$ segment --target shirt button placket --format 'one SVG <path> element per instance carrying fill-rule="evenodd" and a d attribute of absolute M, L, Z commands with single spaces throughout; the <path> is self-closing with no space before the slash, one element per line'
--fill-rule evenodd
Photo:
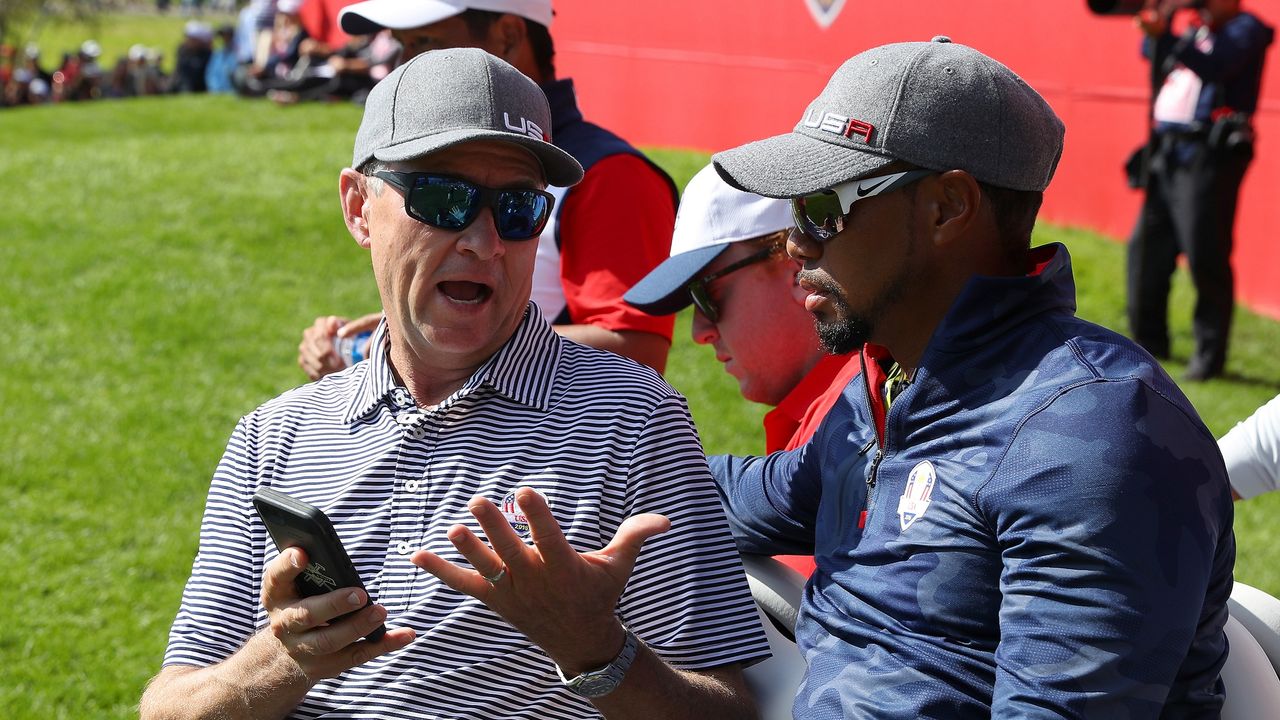
<path fill-rule="evenodd" d="M 418 569 L 409 560 L 409 556 L 422 545 L 424 524 L 423 511 L 423 492 L 426 486 L 425 471 L 432 453 L 429 442 L 425 447 L 423 441 L 431 435 L 425 427 L 428 417 L 417 408 L 408 392 L 399 387 L 390 397 L 394 409 L 394 419 L 402 434 L 395 473 L 396 490 L 392 499 L 393 507 L 385 575 L 395 577 L 395 586 L 411 589 Z M 412 600 L 412 591 L 397 599 L 394 605 L 386 603 L 389 612 L 403 612 Z"/>

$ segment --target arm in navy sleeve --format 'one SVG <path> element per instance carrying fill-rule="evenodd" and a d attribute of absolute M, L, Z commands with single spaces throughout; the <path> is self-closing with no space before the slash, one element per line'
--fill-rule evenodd
<path fill-rule="evenodd" d="M 1222 462 L 1211 435 L 1191 412 L 1136 380 L 1091 383 L 1067 390 L 1020 426 L 997 473 L 976 495 L 976 503 L 995 529 L 1002 558 L 1000 628 L 992 718 L 1195 717 L 1215 715 L 1223 697 L 1219 674 L 1227 652 L 1224 633 L 1234 554 L 1231 501 Z"/>
<path fill-rule="evenodd" d="M 765 457 L 710 456 L 708 460 L 739 551 L 755 554 L 812 554 L 814 550 L 814 525 L 821 493 L 820 434 L 796 450 L 777 452 Z"/>
<path fill-rule="evenodd" d="M 1223 82 L 1239 74 L 1262 54 L 1271 40 L 1271 33 L 1252 16 L 1240 15 L 1225 24 L 1217 34 L 1212 49 L 1207 52 L 1198 49 L 1195 43 L 1180 43 L 1172 49 L 1179 61 L 1207 82 Z"/>

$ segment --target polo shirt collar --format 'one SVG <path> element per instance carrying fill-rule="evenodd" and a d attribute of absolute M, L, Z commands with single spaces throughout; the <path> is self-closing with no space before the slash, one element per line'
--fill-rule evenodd
<path fill-rule="evenodd" d="M 543 411 L 549 410 L 553 382 L 560 360 L 561 340 L 531 302 L 514 333 L 467 381 L 453 397 L 460 397 L 486 386 L 515 402 Z M 343 423 L 351 424 L 372 413 L 385 399 L 390 408 L 412 403 L 408 390 L 397 382 L 389 361 L 389 337 L 385 316 L 371 337 L 369 360 L 353 368 L 353 388 L 343 416 Z"/>

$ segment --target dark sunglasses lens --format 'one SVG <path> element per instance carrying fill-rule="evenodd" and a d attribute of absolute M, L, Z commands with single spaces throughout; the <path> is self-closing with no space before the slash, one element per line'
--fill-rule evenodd
<path fill-rule="evenodd" d="M 534 238 L 540 234 L 548 219 L 550 207 L 547 197 L 534 191 L 526 190 L 504 190 L 499 192 L 495 216 L 495 220 L 499 236 L 505 239 L 518 240 Z"/>
<path fill-rule="evenodd" d="M 714 323 L 718 322 L 718 309 L 710 297 L 705 284 L 701 282 L 692 282 L 688 288 L 693 304 L 699 312 L 711 322 Z"/>
<path fill-rule="evenodd" d="M 461 229 L 470 223 L 477 211 L 478 191 L 476 187 L 464 182 L 447 178 L 423 177 L 413 190 L 410 204 L 420 220 L 430 225 L 444 229 Z"/>
<path fill-rule="evenodd" d="M 830 190 L 823 190 L 793 200 L 793 210 L 797 226 L 812 237 L 824 241 L 830 239 L 843 230 L 844 222 L 844 213 L 838 196 Z"/>

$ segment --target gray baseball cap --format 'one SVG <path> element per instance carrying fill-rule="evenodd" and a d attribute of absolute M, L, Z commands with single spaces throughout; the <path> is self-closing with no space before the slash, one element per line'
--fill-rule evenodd
<path fill-rule="evenodd" d="M 358 168 L 371 159 L 392 162 L 415 159 L 468 141 L 493 140 L 514 143 L 531 151 L 541 163 L 548 184 L 566 187 L 581 181 L 583 168 L 572 156 L 550 143 L 551 118 L 548 102 L 539 86 L 506 62 L 476 48 L 457 48 L 425 52 L 394 70 L 370 91 L 355 141 L 352 168 Z"/>
<path fill-rule="evenodd" d="M 975 50 L 940 35 L 929 42 L 898 43 L 877 47 L 850 58 L 838 69 L 791 133 L 757 141 L 712 156 L 716 169 L 732 186 L 769 197 L 796 197 L 860 178 L 896 160 L 933 170 L 961 169 L 992 186 L 1025 191 L 1042 191 L 1048 186 L 1062 153 L 1064 125 L 1044 99 L 1008 67 Z"/>

